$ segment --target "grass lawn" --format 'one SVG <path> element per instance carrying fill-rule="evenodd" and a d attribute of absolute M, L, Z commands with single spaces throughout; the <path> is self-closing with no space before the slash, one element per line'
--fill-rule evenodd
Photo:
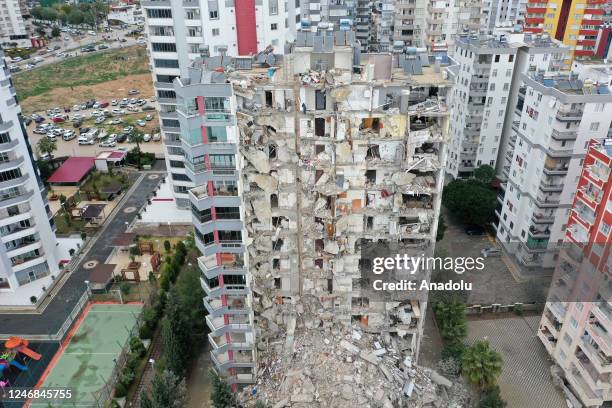
<path fill-rule="evenodd" d="M 64 210 L 60 210 L 54 217 L 54 220 L 57 227 L 56 233 L 59 235 L 67 235 L 75 233 L 86 232 L 89 236 L 96 230 L 92 228 L 85 228 L 86 221 L 77 219 L 72 219 L 69 224 L 66 219 Z"/>
<path fill-rule="evenodd" d="M 13 75 L 13 82 L 21 99 L 43 94 L 57 88 L 67 88 L 85 85 L 93 85 L 114 80 L 131 75 L 149 73 L 148 60 L 145 48 L 138 45 L 106 52 L 80 56 L 57 63 L 44 66 L 30 70 L 24 73 Z"/>
<path fill-rule="evenodd" d="M 80 190 L 81 194 L 86 191 L 89 191 L 95 194 L 101 189 L 106 186 L 112 183 L 117 182 L 121 183 L 124 191 L 130 187 L 130 183 L 127 177 L 123 176 L 124 175 L 115 171 L 113 174 L 94 171 L 85 183 L 81 186 Z M 86 199 L 86 194 L 81 195 L 81 199 Z"/>

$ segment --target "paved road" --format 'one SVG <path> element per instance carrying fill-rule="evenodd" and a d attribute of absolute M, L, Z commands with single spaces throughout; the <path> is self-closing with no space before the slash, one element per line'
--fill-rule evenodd
<path fill-rule="evenodd" d="M 55 334 L 64 322 L 66 318 L 86 289 L 84 281 L 88 279 L 90 271 L 83 268 L 84 263 L 93 260 L 103 263 L 109 256 L 113 248 L 110 244 L 114 239 L 126 230 L 126 222 L 131 223 L 137 215 L 139 209 L 146 203 L 146 199 L 156 187 L 164 175 L 159 173 L 145 173 L 144 177 L 137 183 L 135 188 L 122 204 L 119 210 L 79 265 L 64 284 L 64 285 L 42 314 L 37 315 L 31 314 L 0 314 L 1 327 L 0 332 L 7 334 L 33 335 L 46 334 Z M 124 212 L 128 208 L 135 208 L 137 211 Z"/>

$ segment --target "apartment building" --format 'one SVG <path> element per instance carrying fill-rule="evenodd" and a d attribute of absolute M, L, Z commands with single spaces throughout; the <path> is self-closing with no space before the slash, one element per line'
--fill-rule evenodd
<path fill-rule="evenodd" d="M 612 270 L 610 265 L 612 210 L 612 138 L 589 140 L 565 234 L 564 242 L 556 268 L 549 295 L 539 327 L 538 336 L 551 356 L 559 367 L 571 393 L 586 407 L 600 407 L 612 400 Z"/>
<path fill-rule="evenodd" d="M 454 178 L 470 177 L 474 169 L 485 164 L 498 169 L 497 174 L 501 180 L 507 179 L 503 172 L 503 166 L 509 166 L 509 162 L 514 145 L 512 123 L 518 120 L 520 109 L 517 113 L 509 107 L 516 106 L 521 82 L 520 77 L 521 73 L 546 73 L 559 71 L 567 49 L 549 38 L 527 34 L 483 36 L 461 36 L 458 42 L 455 57 L 457 71 L 452 73 L 456 83 L 451 100 L 453 118 L 450 131 L 452 139 L 448 146 L 447 173 Z"/>
<path fill-rule="evenodd" d="M 347 27 L 351 26 L 355 17 L 357 0 L 309 0 L 303 2 L 303 6 L 300 7 L 302 20 L 304 29 L 310 26 L 318 26 L 320 22 L 332 24 L 335 29 L 339 29 L 340 26 Z"/>
<path fill-rule="evenodd" d="M 21 121 L 21 110 L 15 98 L 15 91 L 3 54 L 0 50 L 2 65 L 0 72 L 0 306 L 28 306 L 36 302 L 46 288 L 50 287 L 54 277 L 58 272 L 58 261 L 55 254 L 56 250 L 54 228 L 44 189 L 37 170 L 33 165 L 32 149 Z"/>
<path fill-rule="evenodd" d="M 417 358 L 427 301 L 387 302 L 369 298 L 361 292 L 361 248 L 364 242 L 400 242 L 418 252 L 433 245 L 439 216 L 449 114 L 445 100 L 452 81 L 424 55 L 359 54 L 353 31 L 319 32 L 303 31 L 284 56 L 274 64 L 262 64 L 252 57 L 206 57 L 195 61 L 185 77 L 175 80 L 182 145 L 186 156 L 186 172 L 197 186 L 189 190 L 202 276 L 213 361 L 217 370 L 233 384 L 252 382 L 256 373 L 257 353 L 274 350 L 277 333 L 294 331 L 296 314 L 278 315 L 275 307 L 294 305 L 309 297 L 321 300 L 323 307 L 316 315 L 333 317 L 334 322 L 366 326 L 369 331 L 386 333 L 410 358 Z"/>
<path fill-rule="evenodd" d="M 612 19 L 606 11 L 609 7 L 608 0 L 552 0 L 548 1 L 528 0 L 524 21 L 524 28 L 525 32 L 539 33 L 546 32 L 556 39 L 571 47 L 572 51 L 568 64 L 574 59 L 587 59 L 597 55 L 599 28 Z"/>
<path fill-rule="evenodd" d="M 488 33 L 491 33 L 495 27 L 504 26 L 522 26 L 525 15 L 527 0 L 484 0 L 482 3 L 482 19 L 483 23 L 482 30 Z"/>
<path fill-rule="evenodd" d="M 0 44 L 4 47 L 11 47 L 15 46 L 20 47 L 30 47 L 30 42 L 29 37 L 27 34 L 19 0 L 5 0 L 0 5 Z"/>
<path fill-rule="evenodd" d="M 517 106 L 521 113 L 519 121 L 513 123 L 516 139 L 509 168 L 505 169 L 508 179 L 501 205 L 497 213 L 499 220 L 497 238 L 520 270 L 536 272 L 544 268 L 553 268 L 558 257 L 557 245 L 562 242 L 565 235 L 568 216 L 576 194 L 576 188 L 589 139 L 602 139 L 608 135 L 612 118 L 612 95 L 609 87 L 611 76 L 603 83 L 593 81 L 594 75 L 592 70 L 586 69 L 579 76 L 572 74 L 541 75 L 537 74 L 522 74 L 523 86 L 520 91 L 520 100 Z"/>
<path fill-rule="evenodd" d="M 275 0 L 218 1 L 182 0 L 144 0 L 140 3 L 145 15 L 145 31 L 147 35 L 154 84 L 158 99 L 161 130 L 165 146 L 166 165 L 170 174 L 170 179 L 178 208 L 189 208 L 188 188 L 195 186 L 186 174 L 184 162 L 184 154 L 181 148 L 178 119 L 176 112 L 176 100 L 172 82 L 174 78 L 186 75 L 190 62 L 205 52 L 214 55 L 224 54 L 233 55 L 254 55 L 266 49 L 273 48 L 276 53 L 283 53 L 285 42 L 294 38 L 299 21 L 299 1 L 284 2 Z"/>

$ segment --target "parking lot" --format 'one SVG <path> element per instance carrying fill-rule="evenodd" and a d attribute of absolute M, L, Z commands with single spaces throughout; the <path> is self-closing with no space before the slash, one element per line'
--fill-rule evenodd
<path fill-rule="evenodd" d="M 551 277 L 546 277 L 524 282 L 518 282 L 509 271 L 506 261 L 503 256 L 487 257 L 484 262 L 486 268 L 481 271 L 472 271 L 452 278 L 457 279 L 463 279 L 473 284 L 473 289 L 470 293 L 467 301 L 467 305 L 488 305 L 496 303 L 507 305 L 517 302 L 530 303 L 538 299 L 541 295 L 541 291 L 548 287 Z M 442 240 L 436 244 L 436 251 L 442 250 L 446 252 L 445 256 L 456 257 L 480 257 L 483 249 L 496 246 L 492 237 L 485 235 L 466 235 L 464 226 L 453 221 L 447 213 L 445 220 L 448 227 Z"/>
<path fill-rule="evenodd" d="M 136 90 L 118 94 L 117 99 L 109 101 L 86 101 L 72 106 L 60 107 L 50 107 L 47 111 L 34 113 L 31 118 L 43 117 L 44 121 L 37 123 L 33 120 L 28 126 L 28 133 L 35 147 L 41 138 L 51 137 L 56 141 L 57 149 L 54 153 L 55 157 L 68 156 L 96 156 L 99 152 L 119 148 L 132 149 L 135 145 L 120 135 L 129 133 L 128 127 L 133 127 L 146 135 L 144 142 L 140 144 L 142 151 L 153 153 L 159 157 L 163 156 L 163 148 L 160 138 L 159 125 L 153 97 L 141 95 Z M 79 142 L 81 135 L 91 135 L 89 143 Z M 64 140 L 64 134 L 72 134 L 69 140 Z M 117 143 L 107 143 L 112 139 L 116 139 Z"/>

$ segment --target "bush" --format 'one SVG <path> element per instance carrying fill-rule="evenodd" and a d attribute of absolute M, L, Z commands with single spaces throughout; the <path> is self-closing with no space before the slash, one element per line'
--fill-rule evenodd
<path fill-rule="evenodd" d="M 37 302 L 37 297 L 35 296 L 31 296 L 30 299 L 31 303 L 34 304 Z"/>
<path fill-rule="evenodd" d="M 164 248 L 166 252 L 170 252 L 171 248 L 171 244 L 169 240 L 165 240 L 163 244 L 164 246 Z"/>
<path fill-rule="evenodd" d="M 141 358 L 145 355 L 145 351 L 146 351 L 143 343 L 140 338 L 136 337 L 132 337 L 130 340 L 130 348 L 131 352 L 139 358 Z"/>
<path fill-rule="evenodd" d="M 145 324 L 146 325 L 141 326 L 139 330 L 139 337 L 142 339 L 151 339 L 153 334 L 153 330 L 149 325 Z"/>
<path fill-rule="evenodd" d="M 443 349 L 441 353 L 441 358 L 444 360 L 449 359 L 453 359 L 459 362 L 461 361 L 464 352 L 466 348 L 465 344 L 459 341 L 455 341 L 446 345 Z"/>
<path fill-rule="evenodd" d="M 523 305 L 521 304 L 516 304 L 513 308 L 513 312 L 518 316 L 522 316 L 524 313 Z"/>
<path fill-rule="evenodd" d="M 127 394 L 127 386 L 123 383 L 120 380 L 115 386 L 115 398 L 122 398 L 126 396 Z"/>
<path fill-rule="evenodd" d="M 130 284 L 126 282 L 122 282 L 119 286 L 119 288 L 121 292 L 123 295 L 127 295 L 130 293 L 131 289 L 131 288 Z"/>
<path fill-rule="evenodd" d="M 478 407 L 481 408 L 504 408 L 508 405 L 501 397 L 499 388 L 497 385 L 485 391 L 481 396 Z"/>

